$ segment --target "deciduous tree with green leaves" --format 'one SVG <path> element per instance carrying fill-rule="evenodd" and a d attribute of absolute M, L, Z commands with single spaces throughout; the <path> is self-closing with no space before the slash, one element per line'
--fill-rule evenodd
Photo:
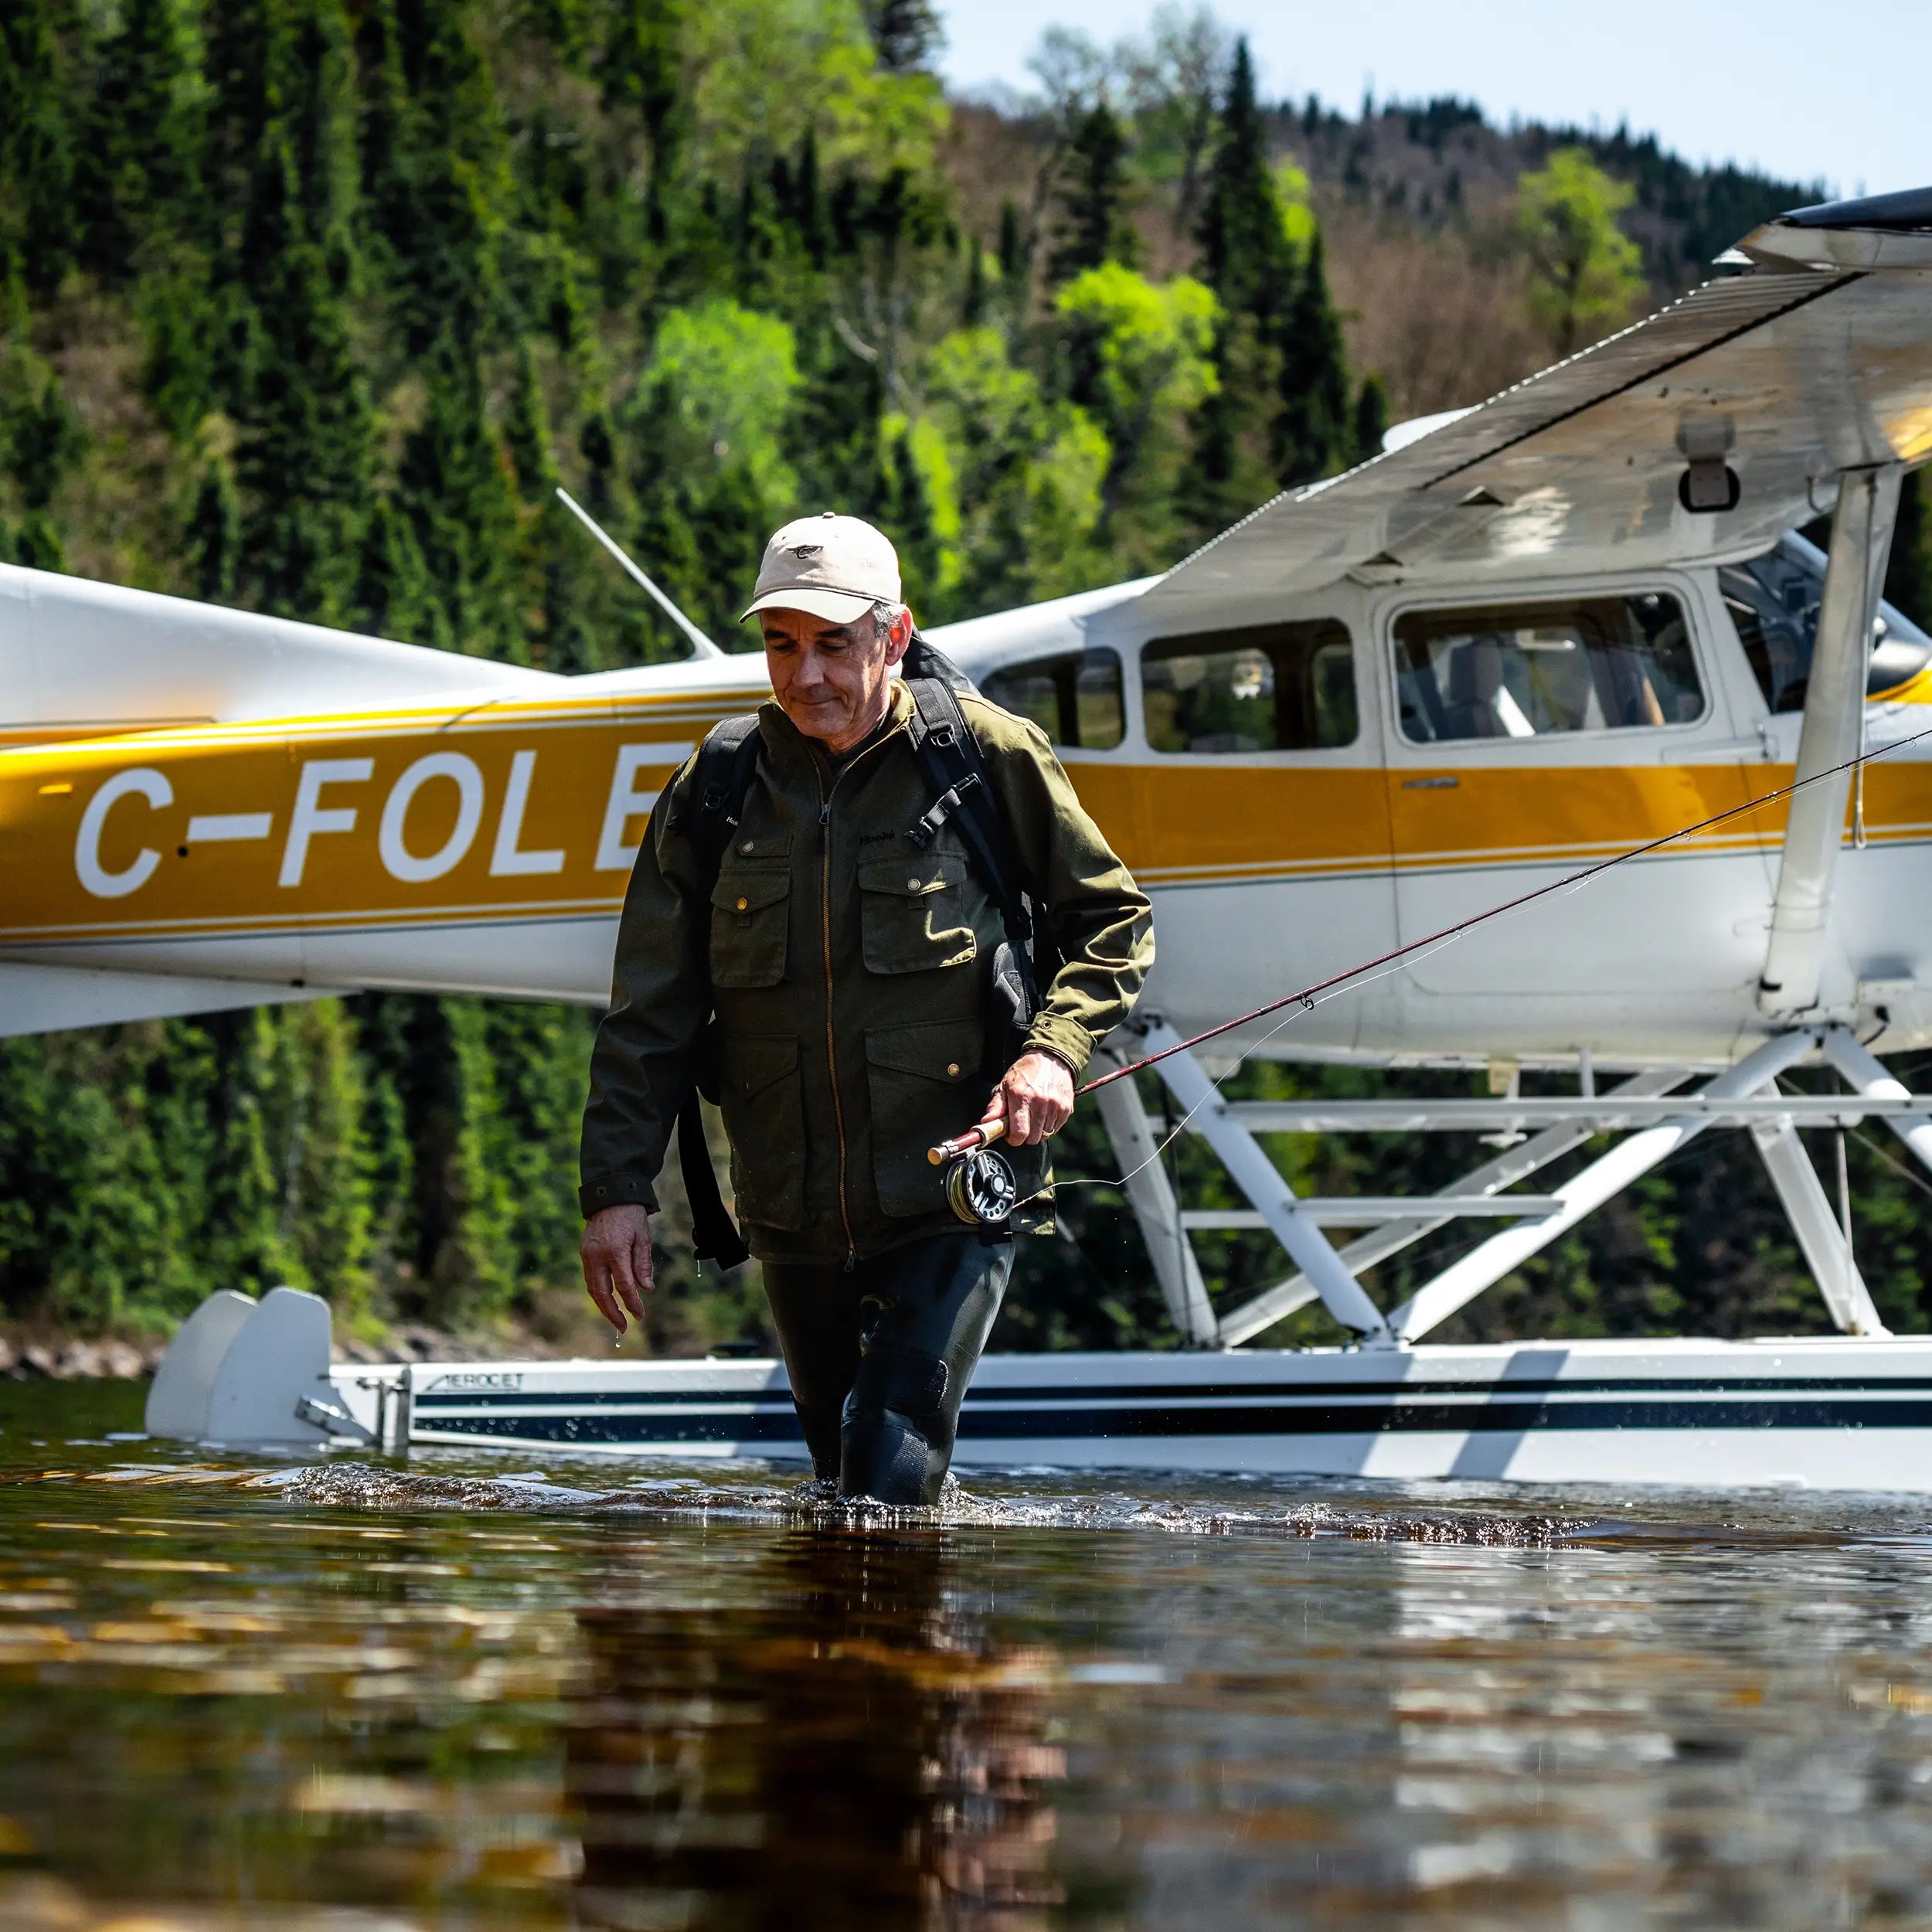
<path fill-rule="evenodd" d="M 1638 249 L 1618 226 L 1617 216 L 1634 200 L 1634 190 L 1600 168 L 1583 148 L 1558 148 L 1545 168 L 1523 176 L 1518 189 L 1518 230 L 1532 264 L 1531 310 L 1560 355 L 1570 354 L 1628 319 L 1644 287 Z"/>

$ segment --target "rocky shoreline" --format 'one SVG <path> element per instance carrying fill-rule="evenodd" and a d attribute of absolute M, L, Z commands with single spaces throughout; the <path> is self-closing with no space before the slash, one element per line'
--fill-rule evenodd
<path fill-rule="evenodd" d="M 169 1345 L 166 1338 L 90 1339 L 74 1337 L 0 1335 L 0 1379 L 30 1380 L 134 1379 L 151 1375 Z M 414 1324 L 391 1327 L 379 1342 L 337 1336 L 332 1353 L 336 1362 L 364 1363 L 495 1361 L 562 1358 L 575 1352 L 552 1338 L 529 1332 L 457 1335 Z"/>
<path fill-rule="evenodd" d="M 155 1339 L 139 1345 L 124 1339 L 87 1340 L 75 1338 L 22 1341 L 0 1335 L 0 1376 L 18 1380 L 49 1379 L 136 1379 L 151 1373 L 168 1346 L 165 1340 Z"/>

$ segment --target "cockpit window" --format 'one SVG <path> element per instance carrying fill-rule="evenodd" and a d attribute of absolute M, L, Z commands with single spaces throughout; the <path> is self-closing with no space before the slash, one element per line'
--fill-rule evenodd
<path fill-rule="evenodd" d="M 1107 750 L 1119 745 L 1125 734 L 1121 663 L 1116 651 L 1099 647 L 1018 664 L 987 675 L 980 686 L 990 702 L 1038 724 L 1056 747 Z"/>
<path fill-rule="evenodd" d="M 1395 625 L 1394 653 L 1403 734 L 1416 743 L 1540 736 L 1574 732 L 1683 725 L 1700 719 L 1706 709 L 1681 607 L 1670 595 L 1651 593 L 1402 614 Z"/>
<path fill-rule="evenodd" d="M 1321 619 L 1158 640 L 1146 646 L 1141 662 L 1147 739 L 1151 749 L 1158 753 L 1232 753 L 1336 748 L 1353 743 L 1359 730 L 1351 633 L 1338 620 Z"/>
<path fill-rule="evenodd" d="M 1719 570 L 1720 589 L 1743 648 L 1772 713 L 1802 711 L 1808 689 L 1823 588 L 1825 556 L 1808 543 L 1788 536 L 1776 549 L 1747 563 Z M 1880 604 L 1866 688 L 1869 697 L 1879 696 L 1905 683 L 1932 662 L 1932 642 L 1890 604 Z"/>

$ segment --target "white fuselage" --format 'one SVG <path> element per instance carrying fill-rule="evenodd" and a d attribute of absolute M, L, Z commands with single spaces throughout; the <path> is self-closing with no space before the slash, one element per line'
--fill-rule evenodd
<path fill-rule="evenodd" d="M 1131 585 L 951 628 L 934 639 L 997 693 L 1031 665 L 1085 652 L 1111 681 L 1105 744 L 1060 747 L 1083 801 L 1156 901 L 1158 961 L 1146 1001 L 1185 1034 L 1328 978 L 1629 848 L 1743 804 L 1789 781 L 1800 718 L 1769 711 L 1710 567 L 1415 586 L 1342 582 L 1259 614 L 1250 603 L 1196 626 L 1202 652 L 1267 624 L 1332 624 L 1352 683 L 1352 734 L 1327 746 L 1258 750 L 1230 733 L 1209 749 L 1174 749 L 1175 641 L 1157 637 Z M 329 709 L 326 665 L 301 687 L 308 716 L 265 716 L 267 692 L 225 712 L 222 692 L 144 692 L 141 703 L 181 723 L 64 738 L 49 725 L 0 756 L 0 851 L 11 886 L 0 921 L 0 974 L 18 1011 L 46 968 L 232 984 L 241 999 L 366 987 L 457 990 L 600 1004 L 606 997 L 624 880 L 655 792 L 713 722 L 766 695 L 761 659 L 747 656 L 567 680 L 442 658 L 439 674 L 486 681 L 472 690 Z M 1270 1055 L 1392 1060 L 1569 1060 L 1586 1048 L 1603 1064 L 1729 1061 L 1754 1032 L 1784 812 L 1774 804 L 1497 920 L 1243 1036 Z M 1395 628 L 1409 613 L 1662 595 L 1682 611 L 1697 683 L 1694 717 L 1527 734 L 1506 692 L 1490 698 L 1482 736 L 1418 743 L 1400 708 Z M 1842 856 L 1821 1005 L 1898 1049 L 1932 1040 L 1932 896 L 1918 886 L 1932 822 L 1932 762 L 1920 745 L 1872 767 Z M 81 613 L 46 605 L 80 667 L 169 601 L 120 591 Z M 1866 709 L 1871 748 L 1913 734 L 1929 717 L 1922 678 Z M 32 599 L 0 614 L 33 625 Z"/>

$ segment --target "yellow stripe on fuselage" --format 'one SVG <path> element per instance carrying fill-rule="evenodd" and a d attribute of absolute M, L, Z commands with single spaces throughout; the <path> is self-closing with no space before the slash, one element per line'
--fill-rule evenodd
<path fill-rule="evenodd" d="M 617 910 L 651 799 L 716 719 L 743 710 L 762 694 L 742 689 L 498 700 L 222 726 L 196 723 L 0 750 L 0 944 L 19 948 L 81 942 L 597 918 Z M 1561 767 L 1513 764 L 1507 756 L 1428 770 L 1253 764 L 1077 760 L 1069 769 L 1084 802 L 1138 877 L 1155 887 L 1587 863 L 1733 808 L 1790 782 L 1790 767 L 1764 764 Z M 1868 771 L 1864 823 L 1876 844 L 1932 836 L 1932 764 L 1900 759 Z M 1781 801 L 1672 847 L 1687 857 L 1770 850 L 1783 835 Z"/>

